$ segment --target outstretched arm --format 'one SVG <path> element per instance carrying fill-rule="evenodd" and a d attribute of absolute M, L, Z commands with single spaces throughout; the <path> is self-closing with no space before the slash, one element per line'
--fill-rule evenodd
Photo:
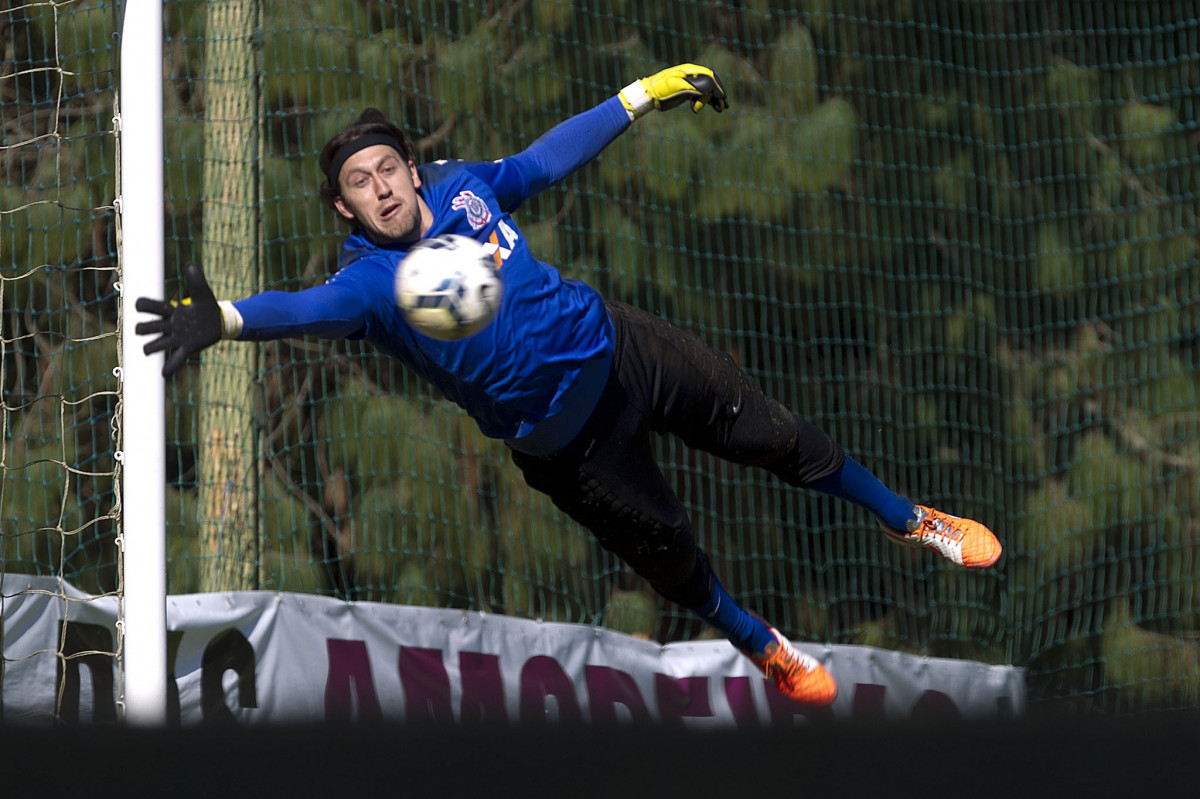
<path fill-rule="evenodd" d="M 693 64 L 682 64 L 661 71 L 650 77 L 639 79 L 623 89 L 618 95 L 632 122 L 652 109 L 661 111 L 668 110 L 689 101 L 694 113 L 699 113 L 707 104 L 719 113 L 729 107 L 724 87 L 719 78 L 710 68 Z"/>
<path fill-rule="evenodd" d="M 661 71 L 652 76 L 634 81 L 615 96 L 593 108 L 563 121 L 541 136 L 523 152 L 497 163 L 499 168 L 506 164 L 519 167 L 526 182 L 523 194 L 514 204 L 555 184 L 593 159 L 637 119 L 652 110 L 668 110 L 687 102 L 697 114 L 707 105 L 719 113 L 728 107 L 725 90 L 718 76 L 708 67 L 691 64 L 682 64 Z"/>
<path fill-rule="evenodd" d="M 161 371 L 165 378 L 179 371 L 189 358 L 224 338 L 261 341 L 309 334 L 331 339 L 348 337 L 362 331 L 367 308 L 362 298 L 368 294 L 340 284 L 328 283 L 297 292 L 264 292 L 235 302 L 217 301 L 200 267 L 188 263 L 182 271 L 188 296 L 181 300 L 162 301 L 143 297 L 136 300 L 136 310 L 159 315 L 158 319 L 138 323 L 134 331 L 139 335 L 159 335 L 142 347 L 147 355 L 166 350 L 168 356 Z"/>

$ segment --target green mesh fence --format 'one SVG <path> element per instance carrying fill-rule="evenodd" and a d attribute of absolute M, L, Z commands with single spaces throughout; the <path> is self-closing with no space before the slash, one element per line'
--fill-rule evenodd
<path fill-rule="evenodd" d="M 1200 23 L 1187 2 L 977 2 L 594 0 L 491 2 L 223 1 L 166 3 L 167 291 L 185 260 L 212 262 L 233 245 L 208 231 L 223 169 L 251 180 L 255 201 L 240 204 L 256 277 L 230 290 L 301 289 L 331 275 L 346 228 L 316 199 L 318 149 L 367 105 L 381 108 L 410 130 L 423 158 L 490 159 L 518 151 L 559 120 L 608 98 L 632 79 L 685 60 L 711 65 L 725 80 L 733 107 L 723 115 L 677 111 L 645 117 L 589 167 L 527 204 L 517 217 L 537 254 L 613 297 L 651 310 L 730 352 L 779 399 L 832 433 L 855 457 L 909 497 L 991 524 L 1007 547 L 998 569 L 971 575 L 887 543 L 866 513 L 662 441 L 662 461 L 691 511 L 698 535 L 731 591 L 796 639 L 853 643 L 1027 667 L 1031 713 L 1200 708 L 1200 376 L 1200 264 L 1196 238 L 1200 168 Z M 205 490 L 241 491 L 249 557 L 241 586 L 464 608 L 609 626 L 667 641 L 707 634 L 692 618 L 665 604 L 522 481 L 500 447 L 401 368 L 355 343 L 302 339 L 263 344 L 249 369 L 216 350 L 168 384 L 170 590 L 212 590 L 218 557 Z M 4 570 L 59 573 L 95 591 L 112 589 L 111 480 L 92 475 L 111 468 L 109 357 L 89 355 L 113 324 L 111 209 L 111 9 L 100 2 L 27 5 L 4 16 L 11 68 L 1 77 L 7 182 L 3 204 Z M 246 415 L 238 479 L 215 483 L 210 419 L 224 403 Z M 234 90 L 249 98 L 237 162 L 210 163 L 216 100 Z M 250 69 L 220 73 L 216 11 L 244 13 L 233 37 Z"/>

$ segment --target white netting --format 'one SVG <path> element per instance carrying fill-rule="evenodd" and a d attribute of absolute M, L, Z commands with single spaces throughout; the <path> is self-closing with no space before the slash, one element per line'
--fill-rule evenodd
<path fill-rule="evenodd" d="M 0 670 L 13 658 L 52 658 L 58 661 L 60 716 L 74 715 L 70 685 L 77 684 L 81 661 L 115 656 L 117 635 L 77 635 L 70 622 L 80 616 L 77 605 L 118 591 L 116 417 L 119 410 L 118 266 L 115 237 L 114 30 L 116 16 L 111 2 L 44 2 L 10 6 L 0 13 L 0 131 L 0 166 L 5 178 L 0 193 L 0 516 L 0 606 L 30 589 L 25 575 L 54 575 L 61 589 L 54 595 L 65 621 L 56 650 L 21 651 L 13 641 L 0 640 Z M 81 587 L 90 596 L 68 595 L 64 582 Z"/>

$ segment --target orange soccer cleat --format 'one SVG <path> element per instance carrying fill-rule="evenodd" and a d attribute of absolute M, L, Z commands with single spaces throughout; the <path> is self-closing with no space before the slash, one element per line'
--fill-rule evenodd
<path fill-rule="evenodd" d="M 830 705 L 837 696 L 838 690 L 832 675 L 814 658 L 799 651 L 774 628 L 769 628 L 777 642 L 768 645 L 763 655 L 747 655 L 772 682 L 782 694 L 798 702 L 822 706 Z"/>
<path fill-rule="evenodd" d="M 904 532 L 884 527 L 885 534 L 894 541 L 907 546 L 922 547 L 937 552 L 956 564 L 969 569 L 983 569 L 994 565 L 1002 553 L 1002 546 L 991 530 L 981 523 L 968 519 L 953 516 L 929 507 L 917 505 L 915 518 L 908 523 L 908 530 Z"/>

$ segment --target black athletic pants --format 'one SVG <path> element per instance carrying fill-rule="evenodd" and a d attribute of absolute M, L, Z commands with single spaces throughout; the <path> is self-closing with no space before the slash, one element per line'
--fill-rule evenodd
<path fill-rule="evenodd" d="M 763 467 L 791 485 L 801 487 L 818 481 L 842 467 L 843 450 L 826 434 L 765 395 L 756 381 L 739 368 L 728 354 L 712 349 L 696 336 L 676 328 L 653 315 L 619 302 L 607 303 L 615 331 L 615 351 L 611 375 L 597 407 L 577 438 L 561 452 L 542 457 L 511 451 L 529 486 L 550 496 L 554 504 L 593 533 L 604 548 L 614 553 L 666 598 L 693 609 L 708 600 L 710 573 L 707 560 L 697 547 L 686 510 L 668 484 L 654 458 L 651 433 L 673 433 L 689 446 L 735 463 Z"/>

